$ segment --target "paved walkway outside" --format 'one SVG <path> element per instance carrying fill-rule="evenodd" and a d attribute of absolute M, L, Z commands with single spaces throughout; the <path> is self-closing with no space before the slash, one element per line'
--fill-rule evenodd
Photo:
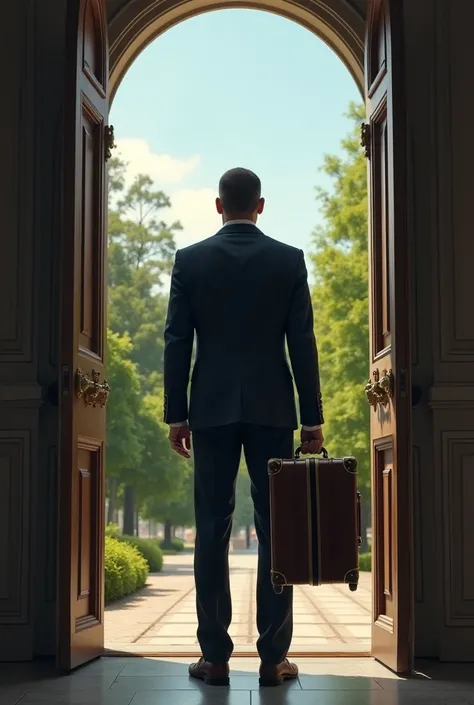
<path fill-rule="evenodd" d="M 196 634 L 195 598 L 192 554 L 165 557 L 164 572 L 150 576 L 147 587 L 131 597 L 106 607 L 105 626 L 105 644 L 108 649 L 161 652 L 198 650 Z M 352 594 L 346 585 L 314 587 L 296 586 L 294 603 L 295 621 L 292 651 L 370 651 L 371 613 L 371 575 L 362 572 L 358 591 Z M 257 561 L 256 553 L 231 554 L 230 560 L 234 618 L 230 631 L 237 651 L 254 651 L 257 637 L 255 622 L 255 592 Z"/>

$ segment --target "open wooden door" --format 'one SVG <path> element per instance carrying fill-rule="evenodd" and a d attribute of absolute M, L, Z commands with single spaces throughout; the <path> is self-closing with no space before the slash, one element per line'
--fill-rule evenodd
<path fill-rule="evenodd" d="M 102 654 L 104 635 L 104 557 L 105 406 L 108 396 L 104 364 L 106 340 L 106 215 L 107 207 L 106 184 L 106 161 L 110 144 L 110 130 L 106 127 L 108 115 L 108 54 L 105 0 L 68 0 L 68 56 L 65 117 L 64 174 L 64 223 L 61 259 L 62 289 L 60 395 L 61 419 L 59 485 L 58 610 L 58 662 L 61 667 L 68 670 Z"/>
<path fill-rule="evenodd" d="M 412 669 L 413 605 L 411 466 L 411 424 L 409 256 L 407 225 L 406 134 L 402 24 L 402 3 L 398 0 L 368 0 L 366 51 L 366 95 L 367 123 L 363 126 L 362 142 L 369 160 L 370 222 L 370 275 L 371 327 L 370 364 L 371 378 L 366 388 L 367 399 L 371 405 L 373 565 L 373 610 L 372 655 L 396 672 L 406 672 Z"/>

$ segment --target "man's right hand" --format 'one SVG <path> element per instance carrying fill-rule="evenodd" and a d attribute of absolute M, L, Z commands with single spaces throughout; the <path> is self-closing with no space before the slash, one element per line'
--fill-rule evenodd
<path fill-rule="evenodd" d="M 187 423 L 179 426 L 170 426 L 168 439 L 173 450 L 183 457 L 189 459 L 191 456 L 190 449 L 191 451 L 191 432 Z"/>
<path fill-rule="evenodd" d="M 324 441 L 324 437 L 322 429 L 319 429 L 310 431 L 303 429 L 301 431 L 301 454 L 315 454 L 320 453 L 323 446 Z"/>

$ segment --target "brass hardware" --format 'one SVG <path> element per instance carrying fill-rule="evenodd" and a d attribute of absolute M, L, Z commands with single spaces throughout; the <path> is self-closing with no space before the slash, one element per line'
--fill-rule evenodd
<path fill-rule="evenodd" d="M 78 399 L 84 398 L 85 405 L 95 407 L 98 405 L 101 407 L 105 407 L 107 403 L 110 391 L 110 387 L 106 380 L 100 384 L 100 373 L 93 369 L 92 372 L 92 379 L 83 374 L 80 368 L 77 368 L 75 376 L 75 385 L 76 395 Z"/>
<path fill-rule="evenodd" d="M 364 151 L 364 154 L 367 159 L 370 159 L 371 153 L 371 129 L 370 124 L 364 122 L 361 124 L 360 139 L 360 144 Z"/>
<path fill-rule="evenodd" d="M 364 388 L 367 400 L 371 407 L 375 409 L 377 408 L 378 400 L 377 394 L 374 390 L 374 384 L 369 380 Z"/>
<path fill-rule="evenodd" d="M 354 592 L 357 591 L 359 579 L 359 569 L 354 569 L 347 572 L 344 578 L 344 583 L 348 584 L 350 591 Z"/>
<path fill-rule="evenodd" d="M 378 405 L 387 405 L 394 394 L 394 376 L 392 370 L 383 370 L 381 379 L 378 368 L 373 373 L 374 382 L 368 381 L 365 387 L 365 392 L 368 402 L 375 410 Z"/>
<path fill-rule="evenodd" d="M 105 160 L 107 161 L 111 158 L 112 154 L 112 150 L 116 148 L 116 145 L 114 137 L 114 129 L 113 125 L 105 127 L 104 141 L 105 143 Z"/>
<path fill-rule="evenodd" d="M 357 468 L 358 466 L 356 458 L 352 457 L 344 457 L 343 459 L 343 463 L 345 470 L 349 473 L 353 474 L 357 474 Z"/>
<path fill-rule="evenodd" d="M 281 459 L 280 459 L 273 458 L 268 461 L 268 475 L 271 476 L 278 474 L 282 469 L 283 464 Z"/>
<path fill-rule="evenodd" d="M 274 592 L 277 594 L 283 594 L 283 588 L 288 585 L 286 578 L 281 572 L 277 571 L 271 570 L 271 580 Z"/>
<path fill-rule="evenodd" d="M 389 399 L 393 398 L 394 392 L 394 376 L 392 370 L 383 370 L 382 377 L 379 382 L 379 386 L 383 393 L 386 398 L 386 401 L 382 403 L 388 403 Z"/>

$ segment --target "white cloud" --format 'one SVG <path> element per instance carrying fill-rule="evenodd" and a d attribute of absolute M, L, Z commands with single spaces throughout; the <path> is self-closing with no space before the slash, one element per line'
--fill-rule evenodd
<path fill-rule="evenodd" d="M 183 247 L 201 240 L 215 234 L 222 224 L 221 220 L 215 209 L 215 199 L 217 192 L 211 188 L 203 188 L 199 189 L 182 189 L 170 194 L 170 198 L 172 206 L 166 213 L 165 219 L 168 223 L 179 219 L 184 229 L 176 234 L 176 240 L 178 248 Z"/>
<path fill-rule="evenodd" d="M 181 160 L 170 155 L 153 153 L 146 140 L 138 138 L 117 138 L 117 155 L 128 164 L 126 172 L 126 185 L 130 184 L 137 173 L 148 174 L 154 181 L 156 188 L 163 189 L 170 198 L 172 206 L 160 214 L 168 224 L 179 220 L 184 228 L 175 235 L 178 248 L 194 243 L 214 234 L 222 224 L 215 208 L 215 198 L 218 192 L 208 187 L 194 188 L 179 188 L 179 182 L 199 166 L 200 160 L 198 155 Z M 171 184 L 176 184 L 174 190 Z"/>
<path fill-rule="evenodd" d="M 196 169 L 200 162 L 200 156 L 196 155 L 183 159 L 179 159 L 167 154 L 159 154 L 152 152 L 146 140 L 138 138 L 116 138 L 117 155 L 127 163 L 127 180 L 128 184 L 139 173 L 148 175 L 156 182 L 158 187 L 162 188 L 167 184 L 180 182 L 185 176 Z"/>

